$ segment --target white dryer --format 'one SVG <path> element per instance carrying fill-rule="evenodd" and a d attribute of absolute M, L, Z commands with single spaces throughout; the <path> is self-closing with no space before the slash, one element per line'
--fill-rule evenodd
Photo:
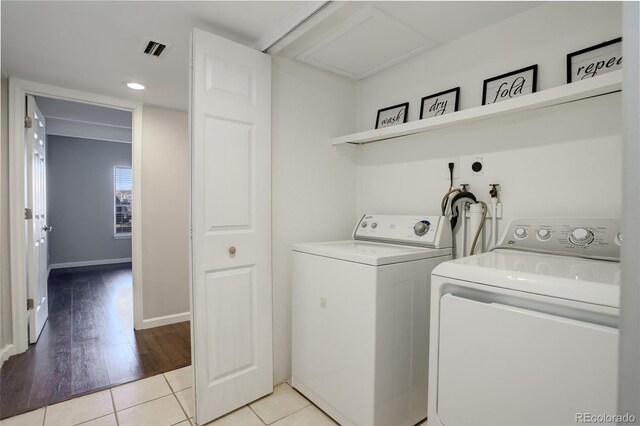
<path fill-rule="evenodd" d="M 515 219 L 509 226 L 499 247 L 491 252 L 443 263 L 434 270 L 432 276 L 429 397 L 428 425 L 572 425 L 588 422 L 586 416 L 614 416 L 616 412 L 616 389 L 620 274 L 619 254 L 621 238 L 618 219 L 542 219 Z"/>
<path fill-rule="evenodd" d="M 294 245 L 293 262 L 292 317 L 292 385 L 342 425 L 413 425 L 426 418 L 427 410 L 429 304 L 430 274 L 435 266 L 451 258 L 451 235 L 449 223 L 443 217 L 364 215 L 356 226 L 352 240 Z"/>

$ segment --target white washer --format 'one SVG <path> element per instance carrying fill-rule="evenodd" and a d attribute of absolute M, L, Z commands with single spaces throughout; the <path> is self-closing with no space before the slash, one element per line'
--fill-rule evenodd
<path fill-rule="evenodd" d="M 353 240 L 293 245 L 292 385 L 342 425 L 414 425 L 427 416 L 429 287 L 431 271 L 436 265 L 451 258 L 451 234 L 448 222 L 443 217 L 364 215 L 354 230 Z"/>
<path fill-rule="evenodd" d="M 584 415 L 616 415 L 616 387 L 620 275 L 619 252 L 621 239 L 618 219 L 516 219 L 509 225 L 500 247 L 491 252 L 443 263 L 432 274 L 428 425 L 571 425 L 588 422 Z"/>

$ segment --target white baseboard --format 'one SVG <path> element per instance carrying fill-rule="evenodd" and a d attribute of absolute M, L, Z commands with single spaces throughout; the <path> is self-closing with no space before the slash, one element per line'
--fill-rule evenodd
<path fill-rule="evenodd" d="M 90 266 L 103 265 L 124 263 L 128 263 L 132 262 L 132 258 L 121 258 L 117 259 L 107 259 L 86 261 L 74 262 L 60 263 L 52 264 L 48 267 L 51 269 L 72 268 L 75 267 Z"/>
<path fill-rule="evenodd" d="M 8 344 L 1 348 L 0 351 L 0 368 L 6 360 L 11 356 L 14 354 L 14 348 L 13 344 Z"/>
<path fill-rule="evenodd" d="M 186 321 L 190 321 L 191 317 L 190 312 L 184 312 L 182 313 L 174 314 L 165 316 L 157 317 L 147 319 L 143 319 L 141 329 L 145 329 L 177 323 Z"/>

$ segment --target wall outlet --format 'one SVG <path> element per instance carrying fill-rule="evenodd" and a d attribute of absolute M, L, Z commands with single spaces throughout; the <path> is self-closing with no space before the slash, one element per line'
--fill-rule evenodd
<path fill-rule="evenodd" d="M 480 176 L 483 175 L 484 169 L 484 165 L 483 160 L 481 157 L 477 157 L 472 159 L 471 166 L 472 175 L 476 176 Z"/>
<path fill-rule="evenodd" d="M 448 158 L 445 163 L 444 166 L 445 173 L 444 175 L 447 182 L 450 180 L 449 163 L 454 163 L 453 180 L 459 179 L 460 173 L 460 164 L 459 157 L 454 157 L 456 158 Z"/>

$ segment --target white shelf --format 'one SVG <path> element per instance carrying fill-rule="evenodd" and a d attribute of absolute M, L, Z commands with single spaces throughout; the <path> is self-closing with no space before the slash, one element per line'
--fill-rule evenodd
<path fill-rule="evenodd" d="M 445 128 L 520 112 L 528 111 L 580 100 L 609 93 L 620 91 L 622 87 L 622 70 L 617 70 L 600 76 L 560 86 L 502 102 L 472 108 L 437 117 L 428 118 L 381 129 L 370 130 L 343 136 L 331 138 L 332 145 L 351 144 L 365 144 Z"/>

